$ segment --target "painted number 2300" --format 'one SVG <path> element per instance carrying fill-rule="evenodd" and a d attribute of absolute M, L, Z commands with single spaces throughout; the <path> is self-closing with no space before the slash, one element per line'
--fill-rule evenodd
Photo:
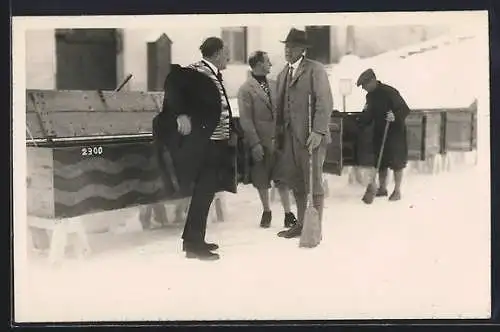
<path fill-rule="evenodd" d="M 89 156 L 100 155 L 103 153 L 103 149 L 102 146 L 97 146 L 99 147 L 85 147 L 81 148 L 81 155 L 84 156 Z"/>

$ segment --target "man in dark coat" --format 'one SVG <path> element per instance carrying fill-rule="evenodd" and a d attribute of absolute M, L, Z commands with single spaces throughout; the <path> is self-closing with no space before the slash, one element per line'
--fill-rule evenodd
<path fill-rule="evenodd" d="M 373 137 L 373 146 L 376 163 L 380 150 L 386 121 L 390 122 L 379 171 L 379 186 L 376 196 L 388 196 L 387 181 L 388 167 L 394 171 L 395 186 L 394 190 L 388 200 L 395 201 L 401 199 L 401 186 L 404 168 L 406 167 L 408 159 L 407 136 L 407 132 L 405 120 L 410 111 L 408 105 L 396 89 L 377 80 L 375 73 L 372 69 L 368 69 L 362 73 L 358 79 L 357 84 L 367 91 L 366 99 L 366 103 L 359 119 L 362 125 L 373 123 L 374 136 Z"/>
<path fill-rule="evenodd" d="M 216 192 L 225 191 L 236 193 L 237 180 L 236 167 L 236 148 L 237 136 L 228 99 L 220 71 L 226 68 L 228 60 L 228 51 L 220 38 L 210 37 L 199 47 L 204 59 L 187 67 L 173 66 L 165 82 L 165 93 L 162 112 L 156 117 L 153 123 L 155 139 L 163 144 L 167 152 L 160 160 L 170 160 L 173 169 L 167 169 L 168 162 L 164 164 L 163 172 L 168 174 L 165 188 L 170 197 L 174 194 L 184 197 L 191 196 L 191 201 L 183 234 L 183 249 L 186 253 L 186 257 L 213 260 L 219 259 L 219 255 L 211 252 L 219 248 L 217 244 L 205 242 L 205 237 L 208 212 Z"/>

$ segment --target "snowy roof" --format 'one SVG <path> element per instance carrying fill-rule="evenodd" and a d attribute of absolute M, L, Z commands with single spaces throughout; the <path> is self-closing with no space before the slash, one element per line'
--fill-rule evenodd
<path fill-rule="evenodd" d="M 468 107 L 477 98 L 479 82 L 478 69 L 481 64 L 477 52 L 477 39 L 475 35 L 463 35 L 446 36 L 381 54 L 374 57 L 359 60 L 359 64 L 352 68 L 353 85 L 359 73 L 368 68 L 373 68 L 380 80 L 398 89 L 412 109 Z M 354 95 L 349 96 L 347 111 L 355 111 L 364 105 L 364 92 L 359 93 L 358 88 L 353 88 Z M 330 69 L 330 76 L 333 90 L 338 93 L 337 84 L 338 76 L 346 70 L 337 65 Z"/>

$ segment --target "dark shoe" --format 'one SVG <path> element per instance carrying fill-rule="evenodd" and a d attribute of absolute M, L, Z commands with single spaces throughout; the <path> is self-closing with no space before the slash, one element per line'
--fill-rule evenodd
<path fill-rule="evenodd" d="M 285 213 L 284 226 L 285 228 L 289 228 L 296 224 L 297 222 L 297 220 L 295 216 L 292 212 L 287 212 L 289 213 Z"/>
<path fill-rule="evenodd" d="M 283 237 L 288 239 L 293 238 L 300 237 L 302 230 L 302 225 L 296 224 L 294 224 L 290 229 L 281 231 L 278 234 L 279 237 Z"/>
<path fill-rule="evenodd" d="M 265 228 L 269 228 L 271 223 L 272 218 L 272 214 L 271 211 L 264 211 L 262 214 L 261 218 L 260 227 Z"/>
<path fill-rule="evenodd" d="M 376 197 L 383 197 L 388 196 L 388 192 L 387 189 L 383 188 L 378 188 L 377 192 L 376 193 Z"/>
<path fill-rule="evenodd" d="M 401 199 L 401 193 L 399 191 L 395 191 L 390 195 L 389 200 L 390 201 L 397 201 Z"/>
<path fill-rule="evenodd" d="M 217 244 L 213 243 L 207 243 L 205 242 L 199 245 L 195 245 L 187 243 L 184 241 L 182 246 L 182 250 L 185 251 L 186 251 L 187 248 L 202 249 L 202 250 L 205 249 L 211 251 L 216 250 L 220 247 Z"/>
<path fill-rule="evenodd" d="M 221 257 L 219 255 L 208 250 L 204 249 L 195 249 L 197 250 L 188 249 L 186 252 L 186 258 L 192 259 L 207 260 L 214 261 L 212 260 L 217 260 Z"/>

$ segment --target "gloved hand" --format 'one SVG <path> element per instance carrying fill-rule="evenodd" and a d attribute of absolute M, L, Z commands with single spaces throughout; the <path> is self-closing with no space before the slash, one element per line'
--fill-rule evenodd
<path fill-rule="evenodd" d="M 319 146 L 322 140 L 323 136 L 324 135 L 314 132 L 312 132 L 308 138 L 306 145 L 310 153 Z"/>
<path fill-rule="evenodd" d="M 186 135 L 190 134 L 191 130 L 191 120 L 189 116 L 185 115 L 179 115 L 177 118 L 177 120 L 178 130 L 181 135 Z"/>
<path fill-rule="evenodd" d="M 390 111 L 386 113 L 386 120 L 390 122 L 394 122 L 395 120 L 395 116 L 393 112 L 391 111 Z"/>

